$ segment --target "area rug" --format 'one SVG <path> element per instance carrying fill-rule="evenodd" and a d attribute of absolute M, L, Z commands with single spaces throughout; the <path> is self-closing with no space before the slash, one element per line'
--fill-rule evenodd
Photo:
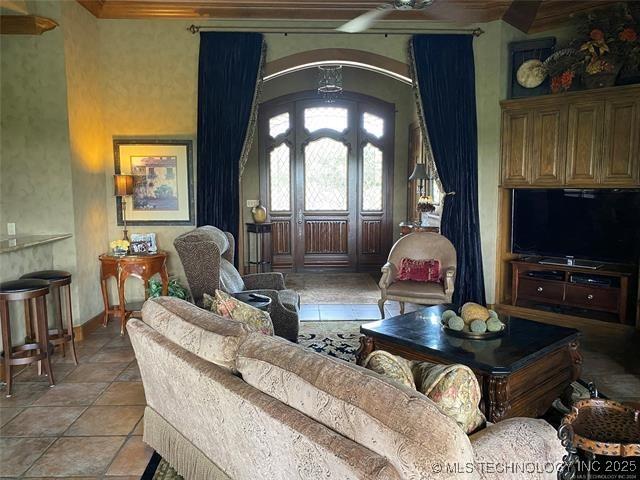
<path fill-rule="evenodd" d="M 300 295 L 302 304 L 376 304 L 381 295 L 375 277 L 368 273 L 344 273 L 308 274 L 286 274 L 286 287 L 297 291 Z"/>

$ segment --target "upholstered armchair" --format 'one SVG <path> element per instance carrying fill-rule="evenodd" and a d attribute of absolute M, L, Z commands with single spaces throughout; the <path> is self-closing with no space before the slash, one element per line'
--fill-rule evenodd
<path fill-rule="evenodd" d="M 440 234 L 427 232 L 418 232 L 401 237 L 393 246 L 389 254 L 387 263 L 382 267 L 382 276 L 379 282 L 381 297 L 378 303 L 382 318 L 384 318 L 384 304 L 386 300 L 394 300 L 400 302 L 400 311 L 404 314 L 404 303 L 409 302 L 424 305 L 433 305 L 452 302 L 456 271 L 456 252 L 454 247 L 448 239 Z M 396 280 L 402 258 L 417 260 L 437 259 L 440 263 L 441 283 L 427 282 L 418 282 L 409 280 L 401 281 Z"/>
<path fill-rule="evenodd" d="M 277 272 L 253 274 L 241 276 L 233 264 L 234 258 L 235 240 L 232 234 L 211 226 L 203 226 L 179 236 L 173 242 L 182 263 L 193 299 L 198 306 L 203 307 L 203 294 L 214 295 L 215 290 L 220 289 L 230 294 L 242 292 L 256 293 L 268 296 L 272 301 L 270 312 L 276 335 L 297 343 L 299 325 L 298 314 L 300 299 L 296 291 L 286 289 L 283 275 Z"/>

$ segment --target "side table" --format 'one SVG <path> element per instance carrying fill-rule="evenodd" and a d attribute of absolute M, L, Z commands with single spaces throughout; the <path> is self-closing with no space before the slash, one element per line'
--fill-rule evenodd
<path fill-rule="evenodd" d="M 103 327 L 107 327 L 108 319 L 110 314 L 119 316 L 121 323 L 120 335 L 124 335 L 126 323 L 133 310 L 126 310 L 124 287 L 126 279 L 131 276 L 143 280 L 145 292 L 145 301 L 148 297 L 148 280 L 156 274 L 160 275 L 162 283 L 162 295 L 168 295 L 168 274 L 166 264 L 167 252 L 160 251 L 157 253 L 120 256 L 116 256 L 109 254 L 103 254 L 98 257 L 101 263 L 101 286 L 104 305 Z M 118 289 L 118 296 L 119 304 L 113 307 L 109 305 L 107 281 L 110 277 L 115 277 Z"/>
<path fill-rule="evenodd" d="M 269 243 L 265 242 L 265 235 L 271 236 L 272 224 L 270 223 L 263 223 L 259 224 L 255 223 L 246 223 L 246 231 L 247 245 L 246 254 L 247 260 L 246 262 L 248 274 L 252 273 L 252 266 L 255 266 L 255 273 L 261 273 L 271 270 L 271 262 L 269 252 L 265 256 L 265 252 Z M 252 249 L 251 234 L 255 235 L 255 258 L 252 255 Z"/>

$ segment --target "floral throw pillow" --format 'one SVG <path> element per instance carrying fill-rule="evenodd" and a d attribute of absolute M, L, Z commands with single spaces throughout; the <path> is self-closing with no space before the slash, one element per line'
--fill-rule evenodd
<path fill-rule="evenodd" d="M 395 356 L 383 350 L 376 350 L 367 356 L 363 364 L 364 367 L 383 375 L 397 382 L 415 390 L 416 388 L 411 368 L 411 363 L 402 357 Z"/>
<path fill-rule="evenodd" d="M 443 365 L 424 362 L 417 362 L 413 364 L 412 369 L 418 391 L 430 398 L 440 409 L 443 413 L 455 420 L 458 424 L 468 435 L 485 426 L 486 420 L 478 406 L 481 399 L 481 394 L 478 382 L 472 370 L 466 366 L 458 364 L 450 365 Z"/>
<path fill-rule="evenodd" d="M 411 280 L 421 282 L 440 282 L 440 263 L 437 259 L 417 260 L 406 258 L 402 258 L 400 264 L 398 275 L 398 280 L 402 281 Z"/>
<path fill-rule="evenodd" d="M 204 307 L 217 314 L 228 319 L 245 323 L 252 329 L 266 335 L 273 336 L 274 330 L 272 321 L 268 313 L 238 300 L 234 297 L 220 290 L 215 290 L 215 298 L 205 293 L 203 299 Z"/>

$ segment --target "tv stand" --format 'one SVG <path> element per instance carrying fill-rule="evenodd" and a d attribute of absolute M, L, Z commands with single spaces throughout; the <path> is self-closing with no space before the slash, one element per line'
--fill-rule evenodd
<path fill-rule="evenodd" d="M 512 271 L 512 305 L 544 310 L 552 306 L 556 310 L 587 317 L 623 323 L 627 323 L 627 311 L 629 296 L 629 284 L 634 272 L 630 267 L 611 264 L 601 264 L 595 272 L 593 267 L 589 267 L 546 262 L 547 259 L 528 258 L 511 261 Z"/>
<path fill-rule="evenodd" d="M 585 260 L 574 259 L 573 257 L 557 258 L 552 258 L 543 258 L 537 262 L 540 264 L 546 265 L 565 266 L 583 268 L 587 269 L 596 270 L 603 267 L 603 263 Z"/>

